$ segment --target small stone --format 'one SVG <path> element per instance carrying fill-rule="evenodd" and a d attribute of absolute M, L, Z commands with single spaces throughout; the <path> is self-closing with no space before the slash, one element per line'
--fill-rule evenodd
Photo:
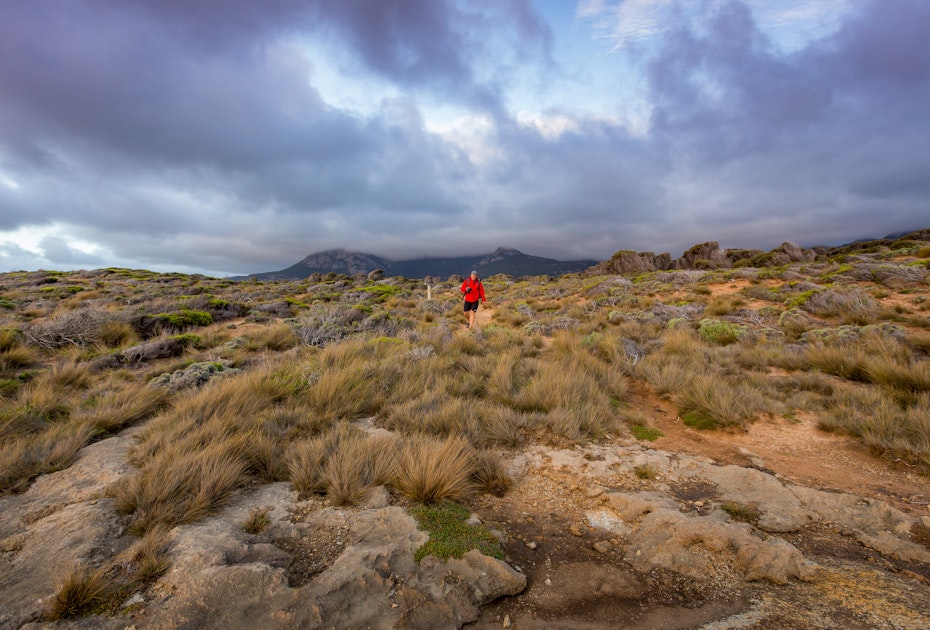
<path fill-rule="evenodd" d="M 598 552 L 603 554 L 609 552 L 612 548 L 611 543 L 607 541 L 599 541 L 593 544 L 593 548 Z"/>
<path fill-rule="evenodd" d="M 121 604 L 120 608 L 125 609 L 138 604 L 144 603 L 145 600 L 141 593 L 135 593 L 125 601 Z"/>
<path fill-rule="evenodd" d="M 505 615 L 502 622 L 502 627 L 505 628 L 510 628 L 511 626 L 511 620 L 509 616 L 509 614 L 505 614 Z"/>
<path fill-rule="evenodd" d="M 604 494 L 604 489 L 599 487 L 595 487 L 587 490 L 586 493 L 587 498 L 596 498 Z"/>
<path fill-rule="evenodd" d="M 581 528 L 576 524 L 574 523 L 569 526 L 569 531 L 572 535 L 576 536 L 580 536 L 579 537 L 583 535 Z"/>
<path fill-rule="evenodd" d="M 526 543 L 526 547 L 532 550 L 538 549 L 537 548 L 537 543 L 533 541 L 531 541 Z"/>
<path fill-rule="evenodd" d="M 480 525 L 482 522 L 478 515 L 473 512 L 466 521 L 467 524 L 475 526 Z"/>
<path fill-rule="evenodd" d="M 551 579 L 547 577 L 544 582 L 546 586 L 551 586 L 552 584 L 552 583 Z"/>
<path fill-rule="evenodd" d="M 693 505 L 699 508 L 704 506 L 704 502 L 702 501 L 694 501 Z"/>

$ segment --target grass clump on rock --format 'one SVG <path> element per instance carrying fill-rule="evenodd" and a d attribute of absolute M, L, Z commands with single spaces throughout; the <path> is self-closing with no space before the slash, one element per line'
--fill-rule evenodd
<path fill-rule="evenodd" d="M 429 555 L 444 559 L 449 557 L 458 558 L 474 548 L 486 555 L 503 560 L 504 555 L 498 540 L 485 526 L 468 524 L 469 510 L 458 504 L 450 501 L 441 504 L 425 505 L 412 508 L 408 511 L 417 519 L 420 527 L 428 532 L 430 536 L 429 541 L 415 552 L 415 560 L 419 562 L 423 558 Z"/>

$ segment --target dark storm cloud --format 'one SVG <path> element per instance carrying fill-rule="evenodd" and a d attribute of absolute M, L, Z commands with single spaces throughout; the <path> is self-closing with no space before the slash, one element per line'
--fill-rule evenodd
<path fill-rule="evenodd" d="M 925 29 L 930 22 L 930 3 L 907 0 L 893 3 L 868 1 L 835 36 L 791 54 L 781 54 L 756 26 L 746 6 L 736 1 L 723 6 L 700 33 L 682 24 L 668 33 L 660 53 L 651 61 L 649 75 L 654 104 L 654 141 L 667 149 L 676 176 L 687 173 L 697 196 L 680 196 L 672 215 L 695 219 L 695 237 L 728 239 L 732 244 L 766 243 L 761 226 L 768 224 L 770 238 L 826 238 L 835 241 L 867 235 L 877 226 L 888 231 L 922 226 L 926 221 L 927 183 L 930 179 L 930 160 L 926 148 L 930 139 L 930 118 L 922 113 L 930 103 L 930 42 Z M 728 199 L 712 199 L 724 191 Z"/>
<path fill-rule="evenodd" d="M 836 34 L 788 53 L 773 45 L 744 3 L 729 1 L 701 21 L 670 22 L 656 45 L 637 47 L 647 74 L 650 125 L 633 132 L 620 123 L 566 106 L 541 115 L 567 121 L 562 131 L 517 121 L 514 86 L 557 77 L 552 32 L 528 0 L 276 0 L 270 3 L 239 0 L 39 0 L 6 3 L 0 23 L 0 230 L 29 226 L 66 226 L 39 244 L 40 254 L 0 241 L 0 265 L 90 265 L 97 259 L 68 244 L 68 236 L 97 245 L 124 264 L 242 273 L 282 267 L 315 250 L 343 246 L 390 256 L 474 253 L 509 244 L 543 256 L 603 257 L 620 248 L 680 251 L 697 242 L 716 239 L 728 246 L 773 246 L 786 239 L 849 240 L 881 231 L 925 227 L 930 183 L 930 37 L 930 3 L 919 0 L 861 2 Z M 319 78 L 322 66 L 332 75 L 384 92 L 364 112 L 339 109 Z M 432 131 L 422 113 L 434 105 L 447 106 L 483 122 L 475 138 Z"/>
<path fill-rule="evenodd" d="M 293 255 L 361 235 L 361 245 L 376 243 L 383 229 L 402 231 L 451 221 L 468 207 L 459 187 L 473 176 L 472 166 L 461 150 L 426 131 L 416 103 L 402 98 L 384 101 L 382 110 L 365 119 L 326 105 L 312 84 L 314 62 L 295 48 L 300 38 L 334 37 L 361 66 L 360 72 L 374 72 L 399 85 L 426 91 L 441 90 L 442 98 L 499 110 L 498 81 L 505 79 L 503 71 L 482 72 L 479 64 L 531 55 L 545 59 L 551 34 L 524 0 L 472 4 L 468 12 L 455 3 L 421 0 L 352 2 L 136 1 L 121 3 L 78 0 L 17 3 L 5 9 L 0 28 L 0 165 L 29 195 L 4 190 L 2 228 L 68 222 L 129 258 L 135 253 L 170 259 L 159 239 L 206 232 L 236 241 L 241 228 L 265 241 L 251 241 L 235 255 L 227 251 L 224 266 L 281 259 L 280 241 L 295 240 Z M 257 217 L 293 228 L 286 237 L 251 225 Z M 174 237 L 196 247 L 211 247 L 212 238 Z M 175 259 L 195 259 L 200 255 L 174 246 Z M 136 245 L 157 236 L 151 248 Z M 293 238 L 293 232 L 310 234 L 303 240 Z"/>
<path fill-rule="evenodd" d="M 533 11 L 528 0 L 487 0 L 463 5 L 433 0 L 381 0 L 377 2 L 347 2 L 343 0 L 321 0 L 312 4 L 313 14 L 323 26 L 335 32 L 336 41 L 344 45 L 370 69 L 400 85 L 440 90 L 446 99 L 462 99 L 467 103 L 494 111 L 499 110 L 501 97 L 496 81 L 503 78 L 495 76 L 484 82 L 479 74 L 486 70 L 530 57 L 550 58 L 551 33 L 548 27 Z M 504 46 L 496 47 L 504 39 Z M 511 50 L 510 60 L 505 54 Z"/>

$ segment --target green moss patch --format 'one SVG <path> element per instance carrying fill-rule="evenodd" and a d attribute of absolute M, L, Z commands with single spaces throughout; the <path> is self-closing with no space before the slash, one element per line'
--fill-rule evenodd
<path fill-rule="evenodd" d="M 419 562 L 423 558 L 429 555 L 444 559 L 451 557 L 458 558 L 474 548 L 486 555 L 503 560 L 504 555 L 499 542 L 487 528 L 479 525 L 473 525 L 466 522 L 469 517 L 469 511 L 464 507 L 453 502 L 447 502 L 440 505 L 425 505 L 413 508 L 408 511 L 417 519 L 420 528 L 428 532 L 430 537 L 428 542 L 418 549 L 415 554 L 415 560 Z"/>
<path fill-rule="evenodd" d="M 654 441 L 664 436 L 664 433 L 660 430 L 656 428 L 639 424 L 634 424 L 629 427 L 631 433 L 637 440 Z"/>

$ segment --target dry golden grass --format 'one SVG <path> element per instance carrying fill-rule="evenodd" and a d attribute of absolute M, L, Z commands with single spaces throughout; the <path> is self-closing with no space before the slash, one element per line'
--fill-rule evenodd
<path fill-rule="evenodd" d="M 79 450 L 91 440 L 92 431 L 90 427 L 68 423 L 62 423 L 54 426 L 38 435 L 5 439 L 0 446 L 0 494 L 23 491 L 37 475 L 64 469 L 74 461 Z"/>
<path fill-rule="evenodd" d="M 98 400 L 92 408 L 74 416 L 74 421 L 90 425 L 94 432 L 102 434 L 117 432 L 126 427 L 131 426 L 155 415 L 167 405 L 168 393 L 166 389 L 143 384 L 128 384 L 123 388 L 105 395 Z"/>
<path fill-rule="evenodd" d="M 475 471 L 473 450 L 463 438 L 450 437 L 443 440 L 426 436 L 414 436 L 404 442 L 398 457 L 397 471 L 392 484 L 397 491 L 412 501 L 427 504 L 441 503 L 446 500 L 455 500 L 464 498 L 472 494 L 475 488 L 470 476 Z"/>
<path fill-rule="evenodd" d="M 476 441 L 480 433 L 480 422 L 479 415 L 482 403 L 473 398 L 463 398 L 454 391 L 454 382 L 451 378 L 440 379 L 436 388 L 428 390 L 415 399 L 385 409 L 384 423 L 387 428 L 404 433 L 427 433 L 438 436 L 458 435 Z"/>
<path fill-rule="evenodd" d="M 291 445 L 286 457 L 288 465 L 289 479 L 296 490 L 303 495 L 325 491 L 325 484 L 323 480 L 323 469 L 324 463 L 332 448 L 325 437 L 319 437 L 299 441 Z"/>
<path fill-rule="evenodd" d="M 804 348 L 799 359 L 801 363 L 797 366 L 816 369 L 824 373 L 840 377 L 848 380 L 861 381 L 866 380 L 867 356 L 861 347 L 848 344 L 841 345 L 835 344 L 817 343 Z"/>
<path fill-rule="evenodd" d="M 111 320 L 102 324 L 99 331 L 99 342 L 110 348 L 116 348 L 130 345 L 138 341 L 138 336 L 134 328 L 129 324 L 125 322 L 115 320 Z"/>
<path fill-rule="evenodd" d="M 394 473 L 398 447 L 397 440 L 393 436 L 371 437 L 365 435 L 355 434 L 339 444 L 337 449 L 329 456 L 322 468 L 321 481 L 327 496 L 335 505 L 356 505 L 365 500 L 373 486 L 386 484 L 391 480 Z"/>
<path fill-rule="evenodd" d="M 234 440 L 227 440 L 221 443 L 203 445 L 201 449 L 193 452 L 177 447 L 164 449 L 153 456 L 138 473 L 119 482 L 109 489 L 116 502 L 117 511 L 132 516 L 131 532 L 142 534 L 157 526 L 170 527 L 199 519 L 220 507 L 245 483 L 247 466 L 239 454 L 243 447 Z"/>
<path fill-rule="evenodd" d="M 728 315 L 738 308 L 746 304 L 743 300 L 737 296 L 731 295 L 718 295 L 711 298 L 708 302 L 703 315 L 713 317 Z"/>
<path fill-rule="evenodd" d="M 903 363 L 887 355 L 881 355 L 870 357 L 866 365 L 866 375 L 870 382 L 903 394 L 917 394 L 930 391 L 930 363 L 925 361 Z"/>
<path fill-rule="evenodd" d="M 81 566 L 70 570 L 59 581 L 56 594 L 52 597 L 46 617 L 52 621 L 71 619 L 86 614 L 103 605 L 108 598 L 112 585 L 102 569 L 91 569 Z"/>
<path fill-rule="evenodd" d="M 91 375 L 89 366 L 72 361 L 54 364 L 50 370 L 42 375 L 37 379 L 38 387 L 46 388 L 54 390 L 77 389 L 86 389 L 91 384 Z"/>
<path fill-rule="evenodd" d="M 471 480 L 479 491 L 502 497 L 512 485 L 512 481 L 507 472 L 506 467 L 501 457 L 492 451 L 480 450 L 475 453 L 474 462 L 474 469 L 471 476 Z"/>
<path fill-rule="evenodd" d="M 528 415 L 510 407 L 485 403 L 480 410 L 480 434 L 484 443 L 501 446 L 516 447 L 524 443 L 533 424 L 532 416 Z"/>
<path fill-rule="evenodd" d="M 284 323 L 278 323 L 265 327 L 254 333 L 246 336 L 245 350 L 262 350 L 283 351 L 297 346 L 300 341 L 294 329 L 291 325 Z"/>
<path fill-rule="evenodd" d="M 41 360 L 39 353 L 35 350 L 29 347 L 23 346 L 13 346 L 6 348 L 0 349 L 0 375 L 13 375 L 18 371 L 38 365 Z"/>
<path fill-rule="evenodd" d="M 165 573 L 170 567 L 170 562 L 168 558 L 169 546 L 169 531 L 163 527 L 155 526 L 129 549 L 129 559 L 132 571 L 131 580 L 137 587 L 147 585 L 155 581 Z"/>
<path fill-rule="evenodd" d="M 683 419 L 688 425 L 690 420 L 701 428 L 710 428 L 714 426 L 742 426 L 755 419 L 765 405 L 764 398 L 759 391 L 744 383 L 738 385 L 728 382 L 719 375 L 702 373 L 694 376 L 686 387 L 675 396 L 675 401 L 681 411 Z"/>
<path fill-rule="evenodd" d="M 650 355 L 636 364 L 633 370 L 634 376 L 646 381 L 662 396 L 670 396 L 686 388 L 696 370 L 691 360 L 687 359 L 683 362 L 677 359 L 666 359 L 659 355 Z"/>

